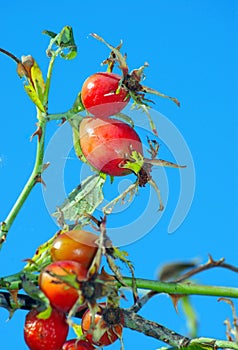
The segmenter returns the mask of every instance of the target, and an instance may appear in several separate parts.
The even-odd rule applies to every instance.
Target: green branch
[[[45,142],[45,138],[46,122],[44,118],[42,118],[41,112],[38,111],[38,115],[39,123],[37,132],[35,134],[38,138],[36,156],[35,164],[32,172],[28,180],[18,198],[15,203],[4,222],[1,223],[0,230],[0,250],[5,241],[8,233],[16,217],[34,186],[37,182],[41,182],[41,176],[43,169],[44,146]]]
[[[44,156],[45,137],[46,125],[48,120],[47,118],[48,100],[53,68],[56,57],[59,55],[65,59],[71,59],[76,56],[77,50],[73,36],[72,28],[66,25],[59,34],[57,34],[47,31],[43,32],[52,38],[49,46],[47,50],[50,60],[48,68],[46,83],[44,83],[42,73],[33,58],[30,55],[30,70],[29,72],[25,69],[24,62],[23,63],[16,57],[5,50],[0,49],[0,51],[6,54],[19,64],[20,63],[24,70],[24,75],[29,83],[24,86],[26,92],[36,106],[37,110],[38,128],[34,135],[38,138],[35,164],[32,172],[28,180],[23,189],[9,213],[7,217],[0,225],[0,250],[5,241],[9,231],[15,219],[29,195],[36,183],[42,183],[41,175],[44,170],[43,160]],[[64,55],[63,50],[68,48],[68,53]],[[57,47],[56,51],[52,50],[53,44]]]
[[[236,288],[221,286],[199,285],[191,283],[177,283],[163,282],[152,280],[143,279],[137,278],[136,280],[137,288],[142,289],[148,290],[152,290],[159,293],[175,294],[188,295],[195,295],[208,296],[221,297],[238,298],[238,288]],[[29,272],[24,270],[16,274],[0,278],[0,289],[7,290],[11,290],[18,289],[21,284],[21,276],[22,276]],[[131,287],[133,283],[133,279],[128,277],[123,277],[124,282],[130,287]],[[37,282],[37,274],[32,273],[29,277],[33,280]]]
[[[162,282],[153,280],[141,279],[136,279],[137,288],[141,289],[152,290],[159,293],[175,294],[188,295],[202,295],[219,297],[223,297],[238,298],[238,288],[227,287],[221,286],[197,285],[190,282],[184,283],[176,283]],[[123,280],[128,286],[132,286],[133,281],[132,278],[124,277]]]

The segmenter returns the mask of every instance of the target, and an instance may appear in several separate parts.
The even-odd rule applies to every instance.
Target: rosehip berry
[[[60,277],[55,276],[71,276],[73,281],[77,281],[78,282],[87,280],[87,274],[88,270],[81,264],[74,261],[65,260],[51,263],[42,270],[39,277],[39,284],[40,288],[48,298],[52,306],[59,310],[64,312],[68,312],[73,306],[79,297],[78,290],[72,286],[61,280]]]
[[[114,73],[102,72],[100,73],[96,73],[91,76],[87,78],[82,87],[81,94],[81,98],[84,106],[86,110],[96,117],[107,117],[112,116],[120,112],[126,106],[130,99],[127,89],[123,86],[119,88],[119,83],[122,77]]]
[[[68,333],[69,327],[66,321],[65,314],[53,308],[51,314],[48,319],[41,319],[36,316],[41,312],[37,309],[32,309],[26,316],[24,330],[24,338],[26,343],[30,350],[61,350],[62,346],[66,340]]]
[[[97,251],[97,244],[95,243],[99,237],[95,234],[82,230],[71,230],[73,231],[66,232],[61,234],[55,239],[53,243],[50,251],[51,257],[53,261],[70,260],[78,262],[87,268],[90,266],[93,259]]]
[[[96,169],[112,176],[121,176],[126,175],[132,172],[131,170],[122,167],[130,158],[133,151],[143,154],[142,145],[140,138],[134,129],[129,125],[119,120],[108,118],[103,119],[90,117],[86,117],[82,121],[79,128],[80,144],[83,153],[88,162]]]

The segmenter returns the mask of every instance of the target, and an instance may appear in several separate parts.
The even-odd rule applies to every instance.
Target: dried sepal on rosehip
[[[104,213],[110,213],[115,204],[124,200],[127,196],[132,197],[137,191],[138,187],[143,187],[148,183],[155,189],[158,195],[160,203],[160,210],[164,209],[159,190],[151,175],[152,166],[164,166],[178,168],[184,167],[171,162],[156,158],[159,148],[156,141],[149,141],[149,148],[151,159],[143,157],[143,149],[141,140],[135,129],[128,124],[120,120],[113,118],[104,118],[86,117],[79,123],[79,138],[77,142],[88,164],[97,170],[111,176],[123,176],[134,173],[137,177],[137,181],[121,194],[104,207]]]
[[[146,97],[145,94],[147,93],[159,96],[160,97],[169,99],[174,102],[178,106],[180,106],[180,103],[177,98],[166,95],[150,87],[144,85],[140,82],[145,78],[144,69],[149,66],[147,62],[142,66],[129,72],[129,70],[126,61],[126,56],[121,54],[120,50],[122,45],[122,42],[118,47],[114,47],[97,34],[94,33],[90,35],[105,44],[111,51],[109,58],[102,63],[104,64],[108,64],[108,70],[112,75],[112,69],[117,62],[122,72],[122,76],[118,84],[118,88],[116,93],[120,94],[120,91],[127,91],[128,96],[132,98],[136,105],[144,110],[149,118],[152,130],[156,134],[155,126],[153,122],[148,114],[148,109],[149,107],[148,102],[154,102]]]
[[[129,93],[135,93],[131,97],[136,99],[136,102],[139,103],[146,104],[146,101],[152,101],[145,99],[143,93],[149,93],[154,94],[161,97],[170,99],[178,106],[180,106],[180,103],[177,98],[172,97],[164,94],[152,88],[145,86],[141,84],[141,80],[145,77],[144,74],[144,68],[148,67],[147,61],[144,65],[137,69],[132,70],[130,73],[126,62],[126,57],[121,54],[120,49],[122,45],[115,47],[108,43],[103,38],[96,34],[92,32],[91,36],[95,38],[105,44],[112,52],[109,59],[104,61],[107,65],[109,60],[110,64],[110,67],[113,67],[112,63],[113,61],[118,63],[120,68],[122,72],[121,86],[127,87]]]
[[[124,325],[123,315],[120,308],[118,307],[115,308],[110,306],[108,307],[105,302],[97,305],[92,309],[88,309],[83,316],[81,324],[83,332],[87,340],[93,344],[99,346],[106,346],[111,344],[115,342],[118,338],[122,338],[123,323]]]

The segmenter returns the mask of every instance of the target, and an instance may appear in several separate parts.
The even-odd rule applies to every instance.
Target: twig
[[[190,339],[175,332],[155,322],[146,319],[128,310],[122,309],[123,314],[124,318],[124,326],[131,329],[131,330],[135,330],[144,334],[145,335],[155,338],[164,342],[169,345],[179,347],[177,348],[185,347],[190,343]]]
[[[219,267],[231,270],[232,271],[238,273],[238,267],[228,264],[224,262],[225,260],[226,259],[222,258],[218,260],[217,261],[213,259],[211,255],[209,255],[209,259],[207,263],[204,264],[194,268],[184,274],[173,280],[174,283],[176,283],[184,281],[190,278],[196,274],[200,273],[204,271],[208,270],[212,268]]]
[[[18,294],[16,300],[14,300],[9,292],[0,292],[0,307],[7,309],[10,313],[15,310],[18,309],[26,310],[30,310],[40,305],[39,301],[37,301],[29,296],[24,294]],[[75,317],[80,318],[82,318],[83,315],[86,309],[86,308],[75,314]]]
[[[137,313],[151,298],[159,293],[160,292],[152,291],[154,290],[150,291],[144,295],[139,299],[136,302],[132,307],[127,310],[130,310],[132,312]]]

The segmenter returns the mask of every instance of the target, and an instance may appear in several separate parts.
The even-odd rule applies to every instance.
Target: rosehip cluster
[[[124,322],[122,312],[113,299],[111,288],[110,302],[97,304],[96,282],[101,293],[100,297],[109,296],[106,292],[106,282],[102,279],[99,284],[92,276],[92,271],[97,278],[100,262],[94,263],[101,252],[97,243],[98,235],[82,230],[72,230],[65,233],[59,234],[52,244],[50,251],[52,262],[40,272],[38,284],[40,289],[48,299],[52,308],[50,316],[46,317],[40,308],[31,310],[26,317],[24,332],[25,341],[30,350],[72,350],[95,349],[95,346],[103,347],[111,344],[121,337]],[[97,39],[103,42],[112,49],[110,57],[107,61],[109,68],[108,72],[94,74],[87,79],[82,86],[80,106],[90,115],[82,118],[76,129],[75,149],[79,158],[91,165],[94,169],[110,176],[123,176],[134,172],[138,177],[138,185],[143,186],[152,179],[150,174],[152,165],[156,163],[155,157],[157,153],[153,148],[152,162],[143,157],[143,151],[141,139],[132,126],[120,119],[130,118],[120,114],[129,101],[131,97],[137,104],[147,106],[144,96],[146,92],[171,99],[179,106],[177,99],[169,97],[141,84],[144,66],[129,73],[125,60],[118,50],[121,48],[113,48],[101,38],[94,34]],[[70,318],[76,312],[86,310],[82,318],[81,326],[83,335],[76,339],[67,340]],[[122,71],[122,77],[111,72],[115,62],[119,63],[119,67]],[[175,166],[175,165],[158,159],[159,165]],[[113,116],[122,117],[118,119],[112,118]]]
[[[41,271],[39,278],[39,287],[49,299],[52,309],[50,317],[46,318],[42,318],[40,314],[41,309],[34,309],[27,313],[24,330],[24,335],[25,341],[30,350],[81,350],[86,349],[90,350],[95,349],[95,345],[101,346],[105,346],[115,342],[122,333],[122,318],[118,317],[112,321],[110,318],[110,308],[108,309],[105,304],[100,304],[96,305],[97,311],[93,318],[86,304],[82,304],[77,311],[86,309],[81,324],[84,335],[82,339],[73,339],[66,341],[69,327],[66,314],[73,308],[79,297],[80,283],[87,281],[89,268],[97,252],[98,248],[97,243],[98,235],[82,230],[73,230],[61,234],[55,239],[51,247],[50,251],[52,262]],[[119,309],[112,313],[120,315]]]
[[[87,112],[93,116],[84,117],[79,126],[79,143],[81,150],[87,161],[91,165],[97,170],[112,176],[122,176],[131,173],[132,171],[124,167],[126,162],[131,160],[131,156],[133,151],[143,154],[141,141],[139,136],[130,125],[118,119],[110,118],[121,112],[128,103],[130,99],[129,90],[124,86],[120,84],[122,77],[111,72],[96,73],[86,79],[82,87],[81,94],[81,99],[84,107]]]

